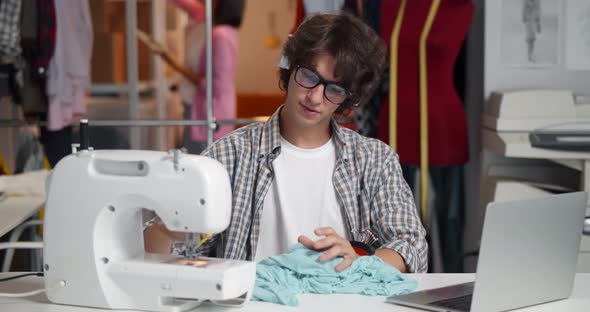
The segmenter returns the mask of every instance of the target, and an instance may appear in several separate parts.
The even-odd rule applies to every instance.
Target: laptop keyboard
[[[463,296],[457,297],[441,300],[429,303],[429,305],[457,310],[460,311],[469,311],[471,306],[472,298],[472,294]]]

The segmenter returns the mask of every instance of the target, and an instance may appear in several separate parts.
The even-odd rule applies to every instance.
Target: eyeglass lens
[[[347,97],[347,93],[345,89],[335,84],[327,82],[321,78],[318,74],[311,70],[304,67],[298,67],[295,77],[296,82],[300,84],[302,87],[310,89],[314,88],[321,83],[324,84],[324,96],[331,102],[335,104],[340,104],[344,102]]]

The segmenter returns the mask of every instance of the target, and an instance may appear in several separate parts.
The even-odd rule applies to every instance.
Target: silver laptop
[[[471,311],[480,312],[509,310],[567,298],[572,291],[587,201],[587,192],[576,192],[549,196],[531,200],[491,203],[487,206],[475,282],[461,284],[411,293],[387,298],[387,302],[433,311]]]

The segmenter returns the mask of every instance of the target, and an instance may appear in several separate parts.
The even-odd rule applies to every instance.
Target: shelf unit
[[[153,71],[152,81],[138,81],[138,51],[136,35],[137,19],[137,1],[150,1],[151,9],[151,36],[158,42],[166,42],[166,1],[156,0],[125,0],[126,30],[126,43],[127,84],[93,84],[90,89],[90,93],[116,93],[126,96],[128,104],[128,117],[130,129],[130,144],[132,149],[140,149],[142,145],[142,140],[140,129],[136,126],[140,120],[139,107],[140,102],[139,93],[153,90],[156,103],[156,119],[162,121],[162,126],[169,125],[171,120],[167,120],[166,106],[169,93],[168,81],[165,75],[165,68],[164,63],[157,55],[152,55],[151,59]],[[206,36],[207,52],[207,100],[208,114],[207,123],[210,135],[208,142],[212,143],[213,119],[211,111],[212,107],[211,98],[211,54],[210,50],[211,16],[211,0],[206,0],[207,18],[207,32]],[[156,145],[158,149],[164,150],[166,146],[166,136],[164,128],[160,127],[157,130]],[[109,0],[113,2],[122,0]]]
[[[165,77],[164,63],[159,57],[152,55],[151,59],[153,71],[151,81],[138,81],[138,51],[136,35],[137,19],[137,2],[150,1],[151,9],[151,35],[157,42],[165,42],[166,36],[166,1],[160,0],[107,0],[109,1],[125,1],[126,34],[127,83],[119,84],[92,84],[89,89],[91,94],[117,94],[121,97],[108,99],[98,96],[89,98],[89,102],[106,101],[116,101],[129,104],[127,118],[122,120],[90,120],[90,124],[103,125],[108,126],[113,125],[130,127],[129,132],[129,140],[131,149],[141,149],[142,139],[139,127],[150,126],[158,126],[156,134],[156,148],[160,150],[166,150],[166,133],[163,127],[174,125],[205,125],[208,129],[208,144],[212,144],[215,125],[212,108],[212,55],[211,42],[212,20],[212,0],[205,0],[206,20],[206,82],[206,97],[207,117],[203,120],[168,120],[166,110],[169,86],[170,81]],[[8,128],[6,136],[10,138],[0,145],[7,155],[12,154],[16,151],[16,142],[18,142],[18,131],[12,129],[30,126],[41,126],[46,122],[32,122],[20,120],[18,110],[15,105],[6,105],[0,111],[0,115],[5,115],[10,119],[1,118],[0,128]],[[153,92],[153,99],[156,103],[156,120],[141,120],[140,111],[140,94],[147,91]],[[230,124],[243,125],[256,120],[219,120],[218,124]],[[11,157],[5,157],[9,162],[9,167],[12,167]]]

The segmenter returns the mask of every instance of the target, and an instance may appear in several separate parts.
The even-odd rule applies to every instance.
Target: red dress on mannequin
[[[470,25],[474,9],[471,0],[442,0],[436,13],[426,45],[427,63],[428,126],[429,164],[440,166],[463,164],[468,160],[468,143],[466,121],[463,105],[455,90],[453,75],[454,63]],[[407,0],[398,43],[397,104],[397,151],[401,163],[418,165],[420,161],[420,107],[419,40],[432,2],[428,0]],[[380,19],[381,27],[380,34],[389,49],[393,27],[402,0],[383,0]],[[389,100],[387,96],[382,104],[379,119],[378,138],[389,143]]]

